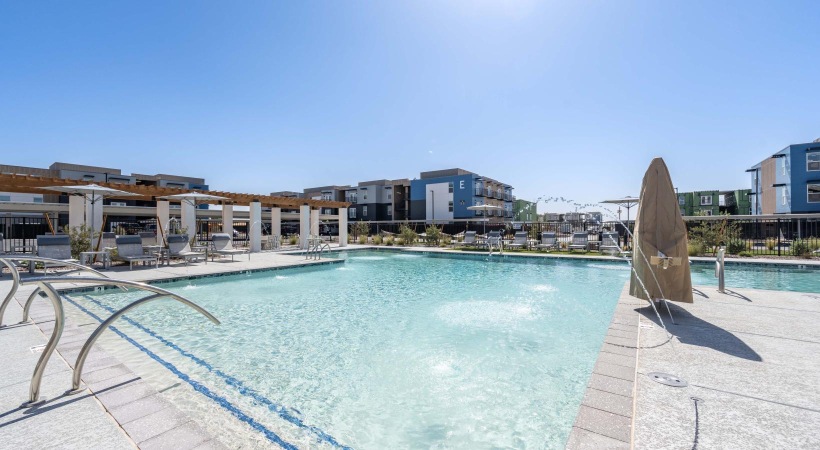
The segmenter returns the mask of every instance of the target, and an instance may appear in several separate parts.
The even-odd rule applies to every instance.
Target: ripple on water
[[[379,260],[383,260],[387,259],[387,257],[381,256],[354,256],[347,259],[353,260],[372,261]]]
[[[273,278],[277,280],[282,280],[290,278],[291,277],[286,276],[278,275]]]
[[[629,265],[625,263],[625,264],[621,265],[611,264],[588,264],[587,267],[605,270],[611,270],[630,271],[631,269]]]
[[[538,284],[530,287],[531,290],[537,292],[555,292],[558,290],[556,287],[549,284]]]
[[[492,327],[513,325],[520,322],[532,320],[537,317],[531,305],[519,303],[508,303],[497,301],[462,301],[444,304],[437,309],[436,314],[439,319],[451,325],[462,326]]]
[[[407,258],[405,259],[414,258],[419,258],[423,257],[423,255],[409,254],[396,254],[398,255],[393,255],[394,258]]]

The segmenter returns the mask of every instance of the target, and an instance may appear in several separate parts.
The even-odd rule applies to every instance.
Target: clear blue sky
[[[637,193],[643,172],[654,155],[664,157],[680,190],[748,187],[746,168],[791,143],[807,142],[820,136],[820,6],[819,2],[609,1],[414,1],[360,2],[348,1],[34,2],[6,0],[0,4],[0,163],[44,167],[56,160],[119,167],[130,173],[174,173],[205,177],[214,189],[257,193],[384,178],[415,177],[420,171],[460,167],[513,184],[518,197],[563,196],[584,202]]]

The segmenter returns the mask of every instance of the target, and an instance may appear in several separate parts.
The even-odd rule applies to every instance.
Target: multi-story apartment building
[[[677,194],[679,206],[682,215],[687,216],[708,216],[721,214],[740,215],[746,215],[750,214],[750,190],[741,189],[732,191],[720,191],[716,190],[685,192],[680,192]]]
[[[346,192],[352,187],[349,185],[340,186],[336,185],[326,186],[309,188],[305,188],[301,197],[303,198],[320,200],[339,201],[345,201]],[[338,209],[332,208],[322,208],[321,214],[338,214]]]
[[[410,185],[410,181],[406,179],[388,180],[361,181],[356,187],[347,188],[341,201],[352,203],[348,210],[348,220],[381,221],[395,221],[407,219],[410,207],[408,193]]]
[[[746,171],[751,173],[751,214],[779,214],[816,213],[820,212],[820,138],[811,143],[789,145]]]
[[[538,220],[537,210],[536,209],[537,205],[533,202],[520,199],[516,199],[513,203],[513,221],[532,222]]]
[[[487,211],[486,216],[491,220],[501,221],[513,218],[513,203],[515,199],[512,194],[513,186],[458,168],[443,170],[422,172],[419,179],[415,179],[410,182],[410,219],[415,220],[436,220],[473,219],[485,216],[484,211],[473,211],[466,208],[475,205],[492,205],[500,207],[498,211]]]

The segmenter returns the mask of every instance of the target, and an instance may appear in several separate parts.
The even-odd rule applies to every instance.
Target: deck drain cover
[[[688,383],[680,378],[674,375],[658,372],[652,372],[647,374],[650,379],[659,383],[670,386],[675,387],[684,387],[688,386]]]

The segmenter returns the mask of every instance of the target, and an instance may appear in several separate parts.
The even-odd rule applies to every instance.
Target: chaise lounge
[[[116,237],[116,247],[117,251],[115,259],[128,262],[131,271],[135,262],[149,263],[153,263],[156,268],[158,265],[158,256],[155,254],[148,255],[144,254],[140,236],[134,235]]]
[[[233,246],[231,237],[226,233],[214,233],[212,236],[212,248],[211,255],[230,255],[233,262],[234,256],[238,254],[247,254],[250,261],[250,251],[247,249],[238,249]]]

